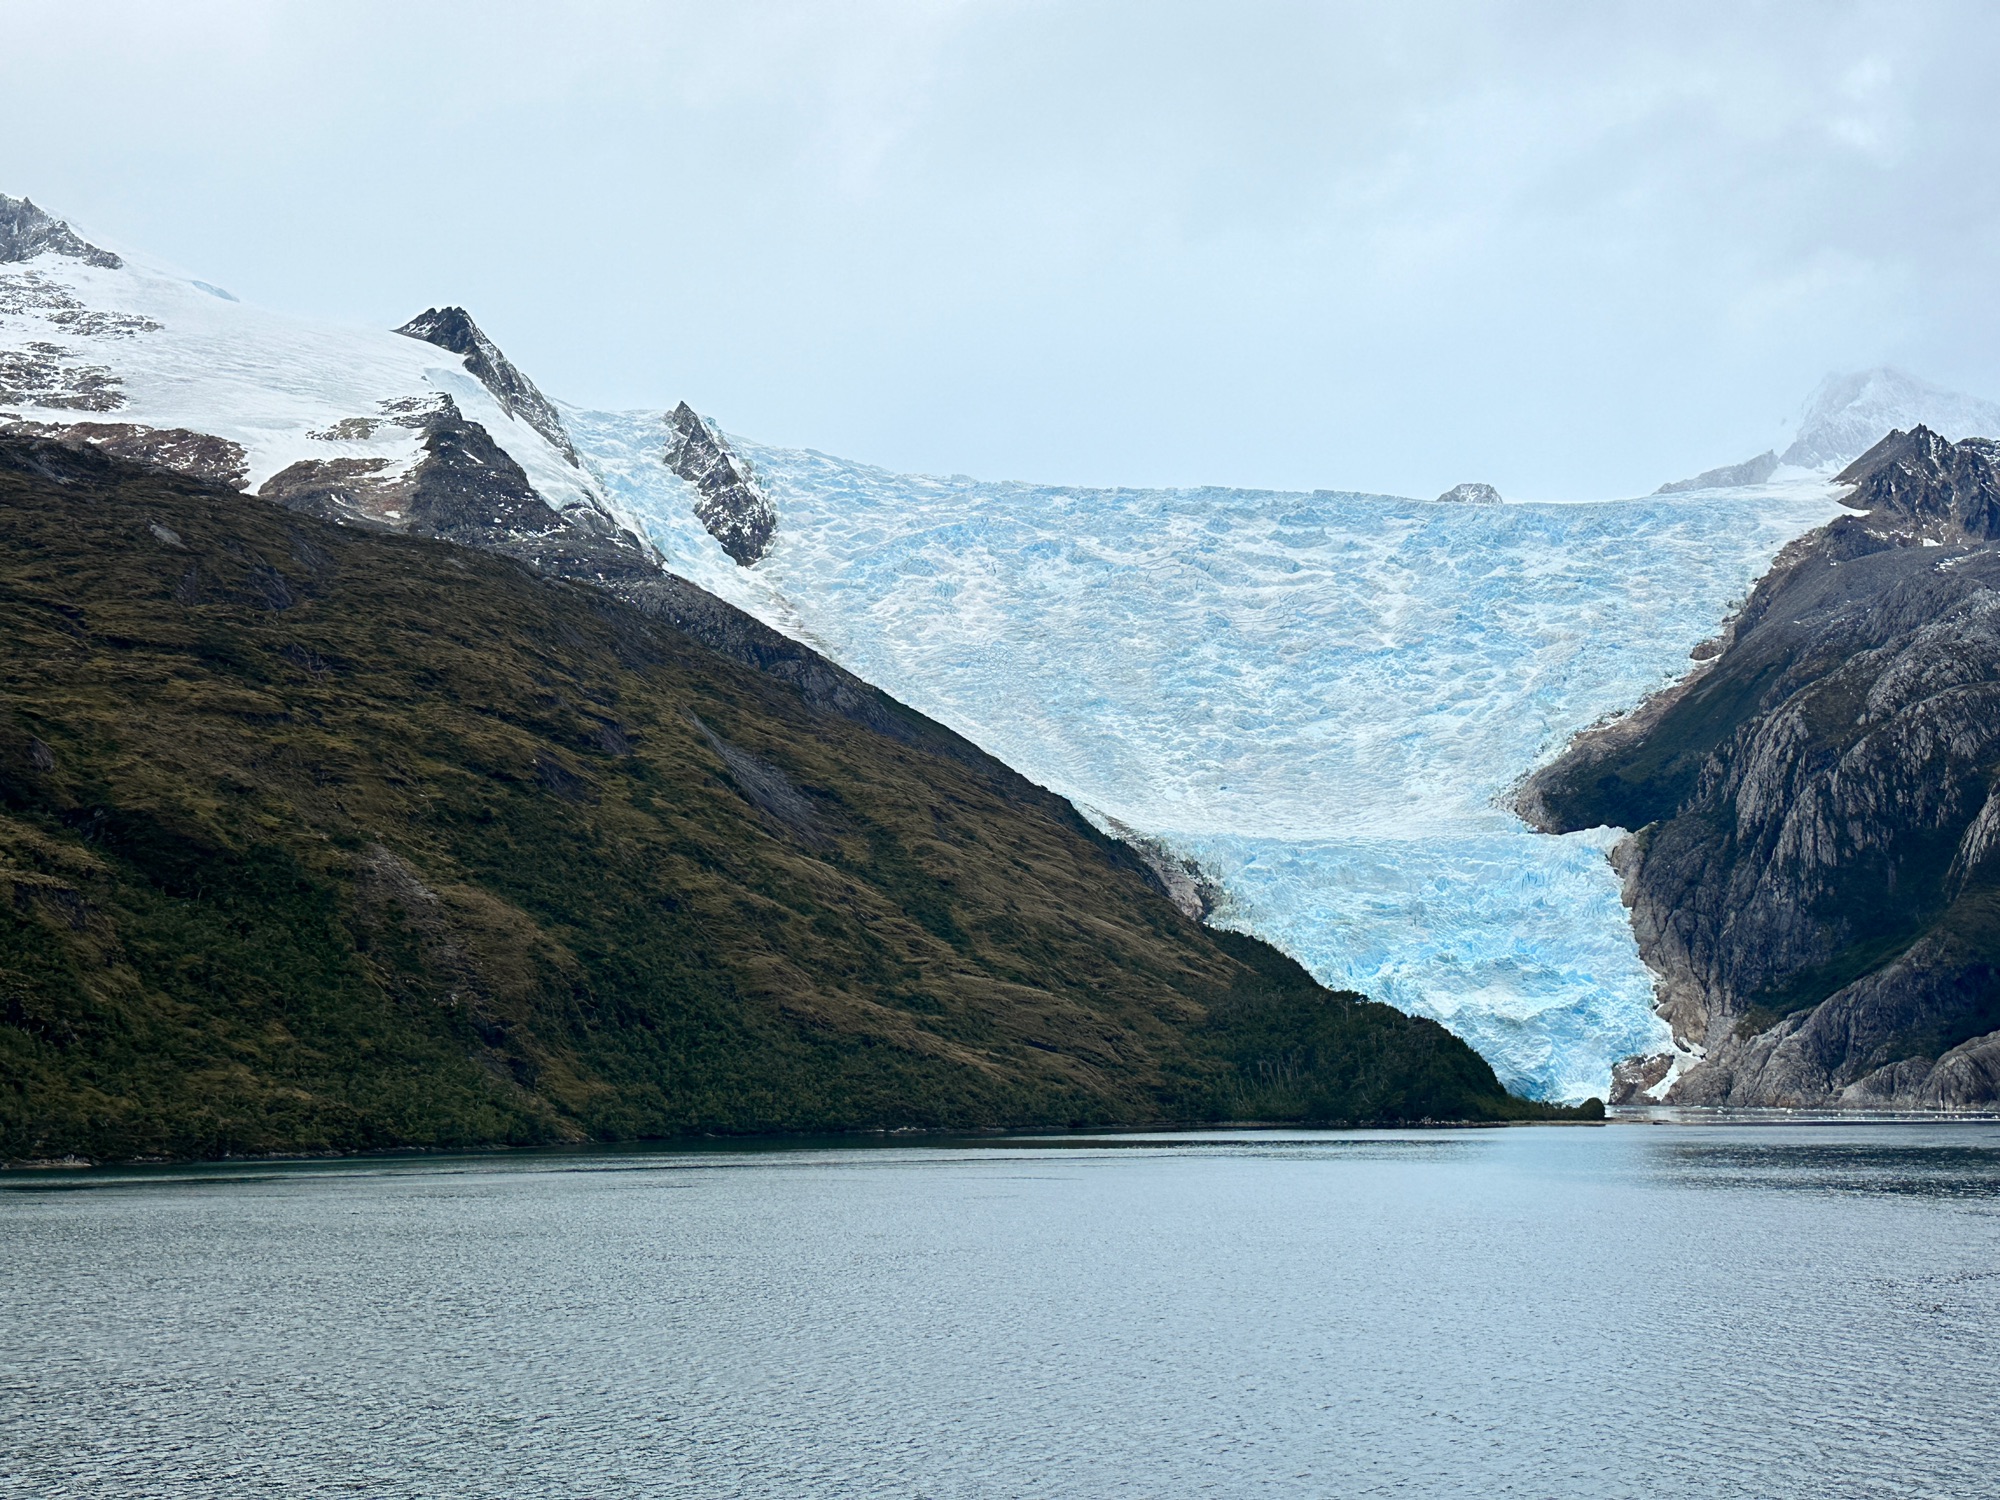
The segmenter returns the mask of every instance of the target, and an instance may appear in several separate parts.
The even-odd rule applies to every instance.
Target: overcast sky
[[[1765,448],[1824,373],[1885,362],[1974,393],[1999,396],[2000,7],[1975,4],[1292,4],[987,0],[863,3],[199,3],[0,0],[0,186],[274,308],[390,326],[433,302],[461,302],[552,395],[599,407],[661,406],[685,398],[735,432],[907,469],[1068,482],[1352,488],[1421,494],[1480,479],[1522,498],[1621,495]]]

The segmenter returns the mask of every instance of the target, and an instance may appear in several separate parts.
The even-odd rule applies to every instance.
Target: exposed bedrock
[[[1761,484],[1770,479],[1780,465],[1776,451],[1768,450],[1754,458],[1704,471],[1692,478],[1663,484],[1654,493],[1663,495],[1712,489],[1741,487]]]
[[[778,521],[774,507],[730,449],[722,436],[684,401],[666,417],[669,437],[665,460],[668,467],[697,490],[695,514],[707,530],[739,565],[750,566],[767,552]]]
[[[0,193],[0,263],[27,262],[49,252],[102,268],[118,269],[124,264],[118,256],[84,241],[63,221],[53,217],[27,199],[16,199]]]
[[[465,369],[483,384],[507,413],[534,428],[573,465],[581,466],[572,441],[555,407],[479,327],[463,308],[453,306],[426,310],[395,331],[463,356]]]
[[[55,423],[23,420],[0,423],[0,436],[43,438],[72,447],[92,446],[120,459],[237,488],[241,488],[247,471],[247,457],[241,445],[214,435],[181,428],[156,428],[132,423]]]
[[[1671,1085],[1669,1102],[1762,1106],[1957,1109],[2000,1100],[2000,483],[2000,445],[1978,438],[1953,444],[1922,428],[1888,437],[1842,474],[1862,515],[1841,518],[1786,548],[1706,665],[1621,723],[1582,738],[1523,788],[1522,813],[1550,832],[1610,824],[1636,830],[1616,853],[1640,951],[1659,977],[1660,1009],[1681,1042],[1705,1053]]]
[[[1485,483],[1469,482],[1456,485],[1436,497],[1437,503],[1458,504],[1500,504],[1503,498],[1495,487]]]
[[[512,556],[552,576],[597,582],[656,575],[659,564],[636,538],[587,504],[555,510],[534,490],[521,468],[479,423],[467,419],[448,395],[418,410],[394,412],[386,419],[417,427],[422,434],[421,452],[413,464],[398,465],[386,459],[347,457],[296,462],[267,481],[258,493],[290,509],[327,519],[439,539]]]
[[[0,404],[63,411],[111,412],[126,404],[121,381],[111,368],[86,362],[62,346],[45,340],[33,340],[18,348],[0,349]]]

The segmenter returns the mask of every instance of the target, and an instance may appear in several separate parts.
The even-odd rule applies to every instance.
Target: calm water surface
[[[1979,1496],[2000,1490],[2000,1126],[1616,1126],[1602,1129],[1095,1138],[894,1146],[405,1160],[0,1177],[0,1494],[44,1496],[620,1496],[1173,1497],[1196,1496]]]

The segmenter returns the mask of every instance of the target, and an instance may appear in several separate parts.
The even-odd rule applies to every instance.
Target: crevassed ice
[[[1785,542],[1836,513],[1826,482],[1613,502],[1462,507],[1360,494],[1079,489],[898,475],[809,453],[739,443],[780,512],[776,546],[754,570],[735,569],[690,518],[687,492],[652,460],[605,476],[678,568],[974,740],[1033,779],[1199,859],[1228,894],[1219,922],[1274,940],[1322,979],[1439,1019],[1483,1053],[1511,1088],[1570,1100],[1605,1091],[1612,1061],[1666,1041],[1605,854],[1613,834],[1533,835],[1498,802],[1521,775],[1583,728],[1676,678]],[[649,419],[578,418],[579,441],[657,452]]]

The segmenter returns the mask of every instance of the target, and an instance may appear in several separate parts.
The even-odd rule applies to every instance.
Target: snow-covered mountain
[[[1828,376],[1807,399],[1798,414],[1794,432],[1787,446],[1660,487],[1661,494],[1759,484],[1787,470],[1834,473],[1893,431],[1925,426],[1954,441],[1971,436],[2000,437],[2000,403],[1947,390],[1887,366]]]
[[[1779,455],[1781,463],[1804,468],[1841,467],[1868,450],[1893,430],[1909,430],[1921,424],[1954,441],[1971,436],[2000,437],[2000,404],[1940,388],[1892,368],[1876,369],[1828,377],[1806,402],[1793,443]]]
[[[1141,848],[1179,900],[1286,946],[1321,977],[1442,1020],[1480,1049],[1511,1085],[1551,1098],[1603,1093],[1614,1061],[1664,1039],[1599,834],[1532,835],[1505,806],[1510,787],[1582,728],[1675,678],[1786,542],[1834,513],[1831,483],[1795,465],[1747,488],[1582,505],[1505,502],[1482,486],[1467,505],[1334,492],[1096,490],[910,476],[728,437],[689,408],[588,412],[545,398],[460,309],[430,309],[398,332],[326,327],[247,306],[186,275],[96,246],[30,205],[0,198],[0,424],[17,421],[219,477],[303,510],[502,549],[561,576],[671,584],[661,564],[962,732]]]
[[[96,246],[27,201],[0,197],[0,421],[105,444],[129,456],[153,457],[333,518],[540,553],[589,554],[599,571],[646,557],[571,447],[553,408],[458,309],[433,310],[399,333],[316,324],[259,309],[180,272]]]

